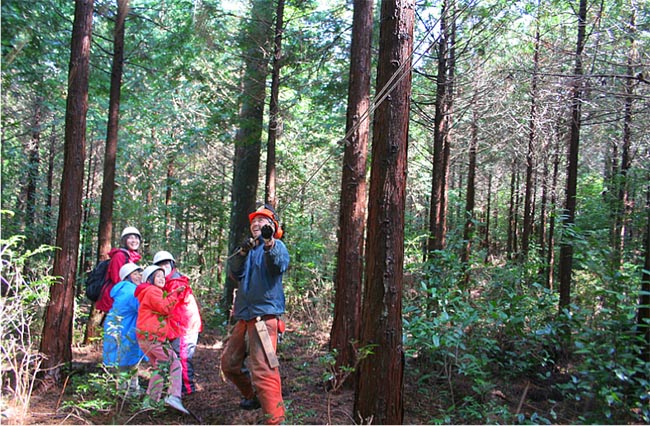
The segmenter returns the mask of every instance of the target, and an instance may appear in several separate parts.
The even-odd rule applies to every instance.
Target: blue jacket
[[[285,245],[281,240],[275,240],[275,245],[268,251],[264,251],[263,240],[248,253],[243,262],[238,259],[231,263],[232,272],[239,281],[238,289],[235,297],[234,318],[238,320],[249,320],[258,316],[269,315],[282,315],[285,311],[285,299],[282,281],[282,275],[287,269],[289,265],[289,254]],[[238,255],[234,257],[244,258]]]
[[[106,317],[104,323],[103,361],[105,365],[110,366],[128,367],[136,365],[144,356],[136,337],[136,322],[138,314],[139,302],[134,295],[136,285],[130,281],[120,281],[110,290],[110,295],[114,300],[113,305]]]

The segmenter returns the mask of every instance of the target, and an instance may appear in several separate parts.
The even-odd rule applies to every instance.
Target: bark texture
[[[403,384],[404,350],[402,346],[402,306],[404,239],[404,217],[411,82],[410,64],[413,45],[413,34],[415,7],[415,0],[382,1],[381,13],[380,46],[377,77],[378,92],[396,73],[398,78],[388,97],[376,110],[373,132],[371,178],[370,188],[365,286],[362,313],[361,346],[376,345],[373,354],[361,361],[359,368],[359,379],[355,395],[354,417],[364,423],[383,424],[403,424]]]
[[[75,281],[77,269],[77,258],[80,237],[86,129],[86,115],[88,108],[89,61],[93,11],[93,0],[76,0],[75,5],[75,12],[72,34],[65,127],[64,162],[58,218],[56,244],[61,249],[56,252],[54,261],[53,276],[60,277],[50,288],[50,302],[46,311],[40,350],[46,357],[43,368],[49,368],[48,375],[60,382],[61,365],[71,362],[72,329],[74,309]]]
[[[575,222],[578,165],[582,99],[583,95],[583,72],[582,55],[586,39],[586,18],[587,0],[580,0],[578,20],[578,32],[575,57],[575,66],[573,80],[569,145],[567,170],[566,193],[563,227],[571,227]],[[565,237],[560,249],[559,272],[559,291],[560,295],[559,310],[569,307],[571,294],[571,280],[573,260],[573,244],[569,237]]]
[[[363,277],[363,251],[366,205],[366,167],[370,120],[368,115],[370,104],[371,49],[373,16],[373,1],[357,0],[354,5],[347,115],[345,148],[343,162],[339,219],[339,241],[335,282],[336,293],[330,347],[337,350],[337,370],[340,378],[342,366],[353,367],[356,361],[356,349],[351,341],[358,341],[360,330],[361,300]],[[351,375],[347,383],[353,386],[355,376]]]

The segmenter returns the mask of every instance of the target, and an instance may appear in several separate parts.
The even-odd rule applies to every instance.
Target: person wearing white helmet
[[[143,270],[143,282],[135,289],[135,297],[139,300],[140,304],[136,326],[137,339],[141,349],[148,357],[154,369],[146,392],[149,399],[144,403],[158,402],[161,398],[164,384],[169,380],[168,394],[164,400],[166,405],[186,414],[190,414],[182,403],[182,369],[179,358],[172,349],[168,338],[170,326],[169,315],[182,297],[185,288],[180,287],[171,292],[164,291],[165,281],[164,271],[160,266],[150,265]],[[164,379],[158,369],[161,362],[169,363],[168,378]]]
[[[108,254],[110,261],[107,272],[108,284],[103,286],[101,294],[95,305],[95,309],[105,312],[109,312],[113,303],[113,299],[111,296],[111,291],[114,285],[121,281],[119,274],[121,267],[128,262],[136,264],[141,258],[139,251],[142,241],[142,237],[138,229],[132,226],[126,226],[121,233],[119,247],[111,249]]]
[[[142,276],[142,268],[134,263],[128,262],[121,267],[119,273],[120,281],[111,289],[110,294],[114,302],[106,317],[104,324],[103,363],[109,367],[115,367],[122,371],[129,371],[130,380],[122,388],[135,395],[140,394],[137,372],[137,365],[143,359],[144,355],[137,342],[136,335],[136,322],[138,314],[139,303],[134,294],[137,285],[141,284]]]
[[[157,252],[154,256],[153,263],[165,270],[165,291],[172,292],[181,287],[185,288],[179,303],[173,310],[169,316],[170,330],[169,338],[176,353],[181,361],[183,377],[183,395],[189,395],[196,391],[196,385],[194,377],[193,357],[198,341],[199,335],[202,330],[202,321],[198,304],[189,283],[188,277],[180,273],[176,268],[176,261],[171,253],[163,250]]]

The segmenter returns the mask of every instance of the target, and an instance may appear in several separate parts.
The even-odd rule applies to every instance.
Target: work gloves
[[[256,243],[255,239],[251,237],[247,237],[241,244],[239,253],[242,255],[246,255],[249,251],[255,247]],[[261,229],[261,234],[264,240],[267,242],[271,240],[274,233],[273,227],[269,225],[264,225]]]
[[[249,251],[255,247],[255,240],[251,237],[247,237],[242,243],[240,247],[240,254],[244,255],[248,253]]]

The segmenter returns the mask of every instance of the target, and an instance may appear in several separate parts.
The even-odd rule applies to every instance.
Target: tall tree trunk
[[[39,95],[34,102],[34,113],[31,125],[31,137],[28,146],[27,181],[26,188],[26,214],[25,221],[26,227],[25,232],[27,237],[26,242],[26,247],[33,250],[41,244],[39,229],[35,221],[37,216],[37,193],[36,188],[40,173],[40,147],[42,118],[43,98]]]
[[[46,356],[43,367],[48,369],[48,376],[56,382],[60,381],[61,366],[72,361],[72,339],[75,283],[81,220],[82,189],[85,155],[86,117],[88,105],[89,57],[90,53],[93,11],[93,0],[76,0],[71,44],[65,127],[64,165],[60,193],[60,200],[56,244],[61,249],[56,251],[52,276],[62,278],[50,287],[50,300],[46,311],[40,348],[40,352]]]
[[[484,263],[485,261],[486,265],[489,261],[491,253],[490,246],[490,233],[491,209],[492,180],[492,172],[490,172],[488,176],[488,186],[487,197],[486,216],[485,223],[484,240],[483,244],[486,251]]]
[[[557,206],[557,187],[560,159],[560,152],[559,142],[556,142],[554,153],[553,169],[552,182],[550,190],[550,205],[549,209],[550,213],[548,223],[548,245],[546,273],[546,287],[553,290],[554,286],[555,254],[555,230]],[[558,135],[558,141],[561,139]]]
[[[54,161],[56,157],[56,128],[53,123],[50,138],[47,174],[47,186],[46,205],[44,225],[47,231],[47,237],[46,244],[53,244],[52,234],[51,230],[52,222],[53,200],[54,174]]]
[[[446,103],[444,109],[444,116],[447,123],[445,127],[444,139],[443,160],[444,165],[442,189],[442,204],[440,207],[440,213],[441,219],[439,229],[439,240],[442,244],[442,248],[446,248],[446,236],[448,228],[449,175],[451,164],[451,151],[453,124],[452,120],[453,114],[454,99],[456,46],[455,47],[456,35],[456,0],[448,0],[448,17],[449,47],[448,51],[449,55],[447,62],[447,73],[446,82],[447,86],[446,95]]]
[[[79,263],[82,273],[91,270],[92,261],[90,259],[92,255],[91,245],[94,240],[87,229],[88,220],[92,211],[92,192],[95,185],[95,180],[97,165],[96,155],[94,155],[95,147],[94,138],[91,136],[88,146],[88,171],[86,179],[83,198],[84,200],[82,214],[82,234],[81,232]],[[91,317],[87,325],[84,340],[84,344],[89,343],[88,339],[93,336],[88,336],[88,325],[92,320],[92,313],[94,308],[91,304]],[[83,286],[83,281],[79,280],[77,287],[76,294],[78,295],[82,294]]]
[[[245,34],[242,46],[244,61],[243,89],[239,117],[239,127],[235,139],[235,152],[231,193],[231,205],[229,235],[229,253],[234,252],[241,242],[250,232],[248,214],[255,209],[258,183],[264,106],[265,102],[267,70],[269,59],[268,53],[272,37],[272,25],[269,17],[273,16],[272,0],[254,0],[251,9],[251,18],[244,29]],[[232,304],[233,292],[237,285],[236,280],[227,273],[222,302],[222,311],[227,312]]]
[[[510,182],[510,192],[509,203],[508,218],[507,241],[506,250],[507,258],[511,259],[515,250],[515,240],[516,224],[515,220],[516,212],[516,204],[515,200],[516,196],[516,188],[517,178],[516,161],[513,160],[512,171]]]
[[[128,13],[129,5],[129,0],[117,0],[117,13],[114,31],[113,56],[109,102],[109,108],[105,154],[101,201],[100,208],[100,220],[98,234],[99,238],[98,247],[98,261],[107,258],[112,242],[112,219],[115,183],[115,176],[118,136],[122,76],[123,72],[124,52],[125,21]]]
[[[335,279],[335,296],[334,315],[331,332],[330,348],[337,350],[336,368],[340,378],[344,373],[343,367],[354,367],[357,360],[356,349],[353,345],[353,341],[358,341],[360,332],[361,299],[363,279],[363,251],[366,205],[366,167],[370,120],[369,115],[370,99],[373,11],[373,0],[355,0],[354,7],[348,91],[348,103],[346,119],[346,135],[341,184],[339,220],[339,241]],[[356,384],[355,375],[350,375],[346,385],[352,387]]]
[[[530,238],[532,231],[533,222],[532,205],[533,180],[534,168],[534,149],[536,137],[537,102],[538,90],[538,80],[540,39],[539,22],[539,18],[536,21],[536,30],[534,46],[533,67],[532,85],[530,93],[531,99],[531,103],[529,119],[529,124],[528,145],[526,157],[526,173],[523,226],[521,244],[521,258],[526,259],[528,255]]]
[[[105,149],[99,225],[98,232],[98,246],[97,257],[98,261],[106,259],[111,248],[112,240],[112,219],[114,198],[116,162],[118,138],[121,85],[123,71],[124,53],[125,21],[128,14],[129,0],[117,0],[117,12],[114,31],[113,56],[109,102],[106,143]],[[92,305],[84,339],[86,343],[99,335],[99,327],[106,313],[94,309],[94,304]]]
[[[384,87],[393,77],[397,77],[389,97],[377,108],[374,120],[367,242],[366,246],[367,256],[360,345],[377,345],[372,354],[360,362],[357,388],[355,394],[354,417],[375,424],[403,424],[403,378],[404,358],[402,336],[402,306],[404,239],[404,216],[408,144],[409,110],[411,90],[411,61],[415,8],[415,0],[382,1],[381,12],[380,45],[377,76],[377,91]]]
[[[643,334],[645,342],[641,355],[641,359],[646,362],[650,362],[650,185],[646,185],[646,205],[647,219],[645,237],[644,269],[642,274],[641,293],[639,303],[639,307],[637,315],[637,325],[639,332]],[[646,182],[650,182],[650,173],[646,173]],[[650,373],[646,373],[646,379],[649,379]]]
[[[278,101],[279,97],[280,75],[282,51],[283,18],[284,10],[284,0],[278,0],[276,11],[276,22],[274,42],[274,54],[272,64],[272,76],[269,115],[269,124],[267,148],[266,177],[266,181],[265,202],[277,208],[276,181],[276,143],[277,137],[280,132],[279,108]]]
[[[519,250],[518,246],[520,233],[519,230],[519,222],[518,224],[519,216],[521,195],[520,194],[520,176],[518,170],[515,176],[515,189],[514,198],[513,215],[512,220],[513,224],[512,231],[513,231],[512,238],[512,244],[513,256],[516,258]]]
[[[165,207],[165,241],[169,241],[171,233],[171,208],[173,189],[173,181],[175,178],[175,159],[172,153],[168,159],[167,163],[165,185],[165,201],[164,199]]]
[[[614,258],[614,268],[622,268],[628,221],[632,209],[630,203],[629,184],[628,173],[631,166],[630,148],[632,139],[631,130],[634,96],[634,91],[635,81],[633,77],[636,75],[636,65],[639,61],[635,38],[636,22],[636,14],[633,9],[630,21],[629,28],[631,33],[630,38],[630,49],[627,59],[627,71],[628,77],[625,83],[623,128],[623,132],[621,152],[621,163],[620,172],[616,179],[616,183],[618,187],[618,197],[615,210],[616,218],[615,223],[616,237],[613,248]]]
[[[539,255],[541,259],[544,259],[546,255],[546,233],[547,213],[548,191],[549,181],[548,183],[549,172],[548,156],[544,155],[543,160],[542,191],[540,202],[540,221],[538,238],[539,248]]]
[[[580,0],[578,23],[578,31],[572,92],[571,114],[566,189],[565,193],[566,199],[563,220],[564,228],[573,226],[575,220],[577,185],[577,178],[579,151],[579,144],[581,121],[581,111],[583,92],[583,74],[582,55],[586,39],[586,18],[587,0]],[[560,312],[569,306],[571,294],[571,281],[573,258],[573,245],[568,236],[562,240],[560,252],[559,275],[559,289],[560,295],[559,306]]]
[[[461,259],[465,267],[464,280],[465,287],[468,285],[470,280],[469,265],[474,228],[475,187],[476,166],[478,138],[478,122],[479,118],[478,109],[478,87],[475,87],[472,102],[473,110],[472,122],[470,126],[470,134],[469,157],[466,200],[465,209],[465,220],[463,236],[464,247]]]
[[[427,251],[442,250],[445,246],[445,242],[447,215],[447,195],[449,163],[451,121],[451,110],[453,98],[453,59],[452,55],[453,31],[452,17],[450,0],[443,0],[442,5],[442,10],[440,22],[440,37],[438,45],[438,67],[436,99],[436,108],[434,122],[433,170],[429,226],[429,237],[427,245]]]

